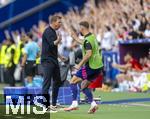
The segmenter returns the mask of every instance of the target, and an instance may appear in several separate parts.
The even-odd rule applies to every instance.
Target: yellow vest
[[[0,50],[0,66],[1,64],[1,48]]]
[[[21,54],[22,50],[21,52],[22,49],[21,48],[22,42],[20,40],[16,48],[14,58],[14,63],[17,64],[18,64],[22,53]]]
[[[0,64],[4,65],[5,64],[5,60],[6,54],[7,45],[2,45],[0,55]]]
[[[0,66],[2,64],[1,61],[2,60],[1,53],[1,48],[0,51]]]
[[[6,51],[5,64],[5,68],[8,68],[12,66],[14,62],[14,57],[12,57],[12,55],[11,51],[14,49],[15,52],[15,48],[16,48],[14,44],[10,46],[9,46]]]
[[[37,57],[36,60],[36,64],[40,64],[40,57]]]

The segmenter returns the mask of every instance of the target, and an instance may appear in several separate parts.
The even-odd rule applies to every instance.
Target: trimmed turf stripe
[[[132,99],[125,99],[121,100],[107,101],[102,101],[101,104],[114,104],[127,103],[140,102],[150,102],[150,98],[134,98]]]

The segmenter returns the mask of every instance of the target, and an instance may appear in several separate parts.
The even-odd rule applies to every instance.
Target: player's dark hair
[[[89,23],[87,21],[83,21],[78,24],[80,25],[88,29],[89,29]]]

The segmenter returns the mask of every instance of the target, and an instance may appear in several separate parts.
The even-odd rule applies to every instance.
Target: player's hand
[[[72,68],[79,70],[80,68],[80,66],[78,65],[76,65]]]
[[[77,39],[78,38],[75,32],[70,28],[69,33],[72,38]]]

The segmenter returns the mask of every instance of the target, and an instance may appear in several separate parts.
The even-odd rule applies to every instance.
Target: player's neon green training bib
[[[92,69],[97,69],[103,67],[102,56],[102,54],[100,50],[99,49],[98,41],[97,40],[95,36],[93,35],[95,34],[92,34],[90,35],[86,37],[85,37],[82,47],[82,49],[83,57],[86,53],[86,49],[85,51],[84,45],[85,41],[87,41],[91,44],[92,48],[92,55],[89,60],[89,67]]]

